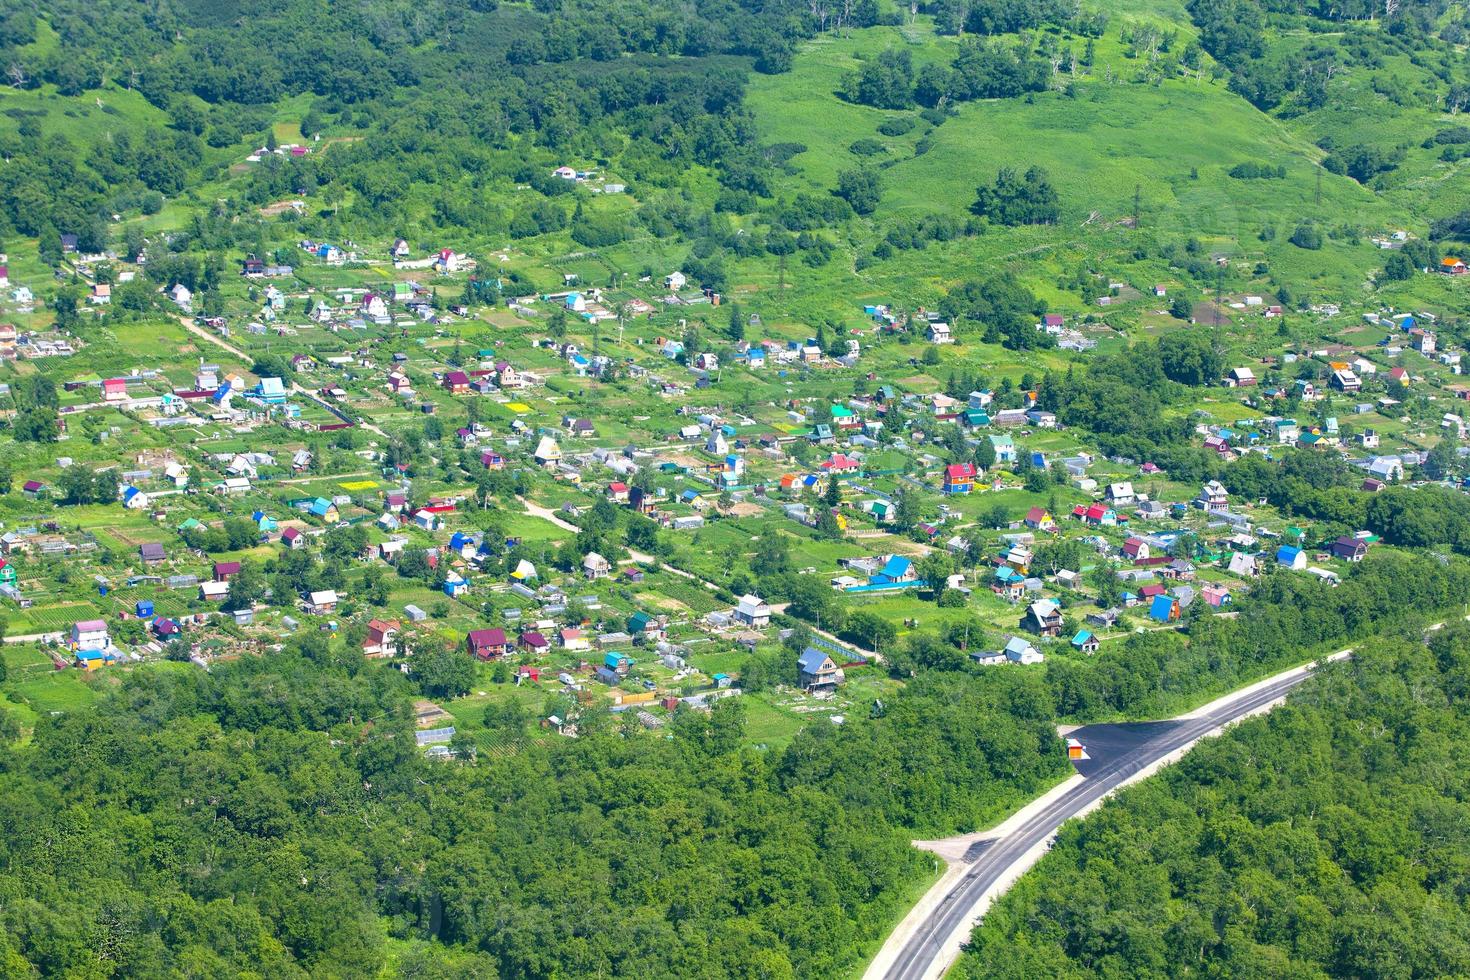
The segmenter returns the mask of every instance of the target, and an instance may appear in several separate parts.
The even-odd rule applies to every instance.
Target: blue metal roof
[[[814,647],[807,647],[800,656],[798,662],[800,669],[810,674],[817,674],[829,657],[827,653]]]

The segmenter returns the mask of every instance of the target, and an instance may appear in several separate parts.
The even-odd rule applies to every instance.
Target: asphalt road
[[[1087,726],[1070,734],[1083,743],[1092,759],[1075,765],[1086,779],[1007,836],[975,848],[979,856],[965,876],[903,948],[886,977],[890,980],[921,980],[933,970],[945,940],[966,923],[979,899],[1027,852],[1054,833],[1066,821],[1117,788],[1141,770],[1204,735],[1278,699],[1310,676],[1310,671],[1275,682],[1198,718],[1148,723]]]

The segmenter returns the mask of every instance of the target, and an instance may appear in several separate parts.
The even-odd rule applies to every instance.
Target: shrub
[[[878,132],[883,135],[891,137],[896,137],[904,135],[913,130],[917,124],[913,116],[901,116],[887,119],[878,126]]]

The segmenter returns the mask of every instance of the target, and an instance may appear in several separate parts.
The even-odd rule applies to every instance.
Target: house
[[[1278,549],[1275,557],[1276,563],[1280,566],[1294,570],[1304,570],[1307,565],[1307,557],[1303,549],[1294,546],[1284,545]]]
[[[111,285],[106,283],[97,283],[93,285],[88,297],[88,303],[96,305],[101,305],[110,304],[111,298]]]
[[[46,489],[45,484],[37,480],[32,479],[24,482],[22,489],[23,495],[31,499],[35,499],[41,495]]]
[[[1079,630],[1070,642],[1073,649],[1085,654],[1094,654],[1100,647],[1100,642],[1094,634],[1087,630]]]
[[[139,554],[142,561],[148,564],[152,564],[164,561],[167,558],[162,544],[155,542],[148,542],[139,546]]]
[[[174,303],[178,306],[185,312],[191,312],[192,308],[192,293],[182,282],[174,285],[170,291],[170,295]]]
[[[1073,515],[1091,526],[1116,526],[1118,522],[1117,512],[1099,503],[1086,507],[1079,505],[1073,509]]]
[[[444,389],[454,394],[463,394],[469,392],[471,383],[467,374],[463,371],[456,370],[445,373],[441,384]]]
[[[1109,502],[1115,507],[1132,505],[1137,499],[1133,486],[1129,480],[1110,484],[1107,489],[1105,495]]]
[[[397,620],[383,620],[374,618],[369,621],[366,637],[363,642],[363,653],[369,656],[385,656],[392,653],[401,625]]]
[[[950,327],[947,323],[939,322],[933,322],[928,325],[927,332],[927,338],[929,342],[937,345],[954,344],[954,339]]]
[[[975,464],[971,463],[950,464],[946,467],[943,491],[948,494],[967,494],[973,491],[977,472]]]
[[[1444,274],[1456,276],[1470,273],[1470,267],[1462,260],[1456,257],[1447,257],[1441,260],[1439,271]]]
[[[760,598],[752,594],[745,594],[739,601],[733,612],[734,618],[739,622],[753,629],[764,629],[769,626],[771,611],[769,606]]]
[[[1057,523],[1051,516],[1051,512],[1044,507],[1033,507],[1026,511],[1025,524],[1033,530],[1057,530]]]
[[[917,573],[911,559],[898,555],[890,555],[881,569],[870,577],[870,584],[898,584],[914,582],[917,578]]]
[[[611,573],[611,563],[597,552],[589,552],[582,561],[583,574],[590,580],[594,580],[606,577]]]
[[[830,691],[845,681],[845,674],[828,653],[815,647],[807,647],[798,658],[799,678],[799,685],[809,692]]]
[[[1367,471],[1371,476],[1384,482],[1395,482],[1404,480],[1404,467],[1403,460],[1397,456],[1379,456],[1371,459],[1368,464]]]
[[[1147,561],[1150,557],[1150,545],[1139,537],[1130,537],[1123,542],[1122,553],[1128,558],[1134,561]]]
[[[424,530],[431,532],[439,530],[442,526],[443,520],[439,514],[426,508],[421,508],[413,514],[413,520],[416,526]]]
[[[532,630],[521,633],[518,639],[518,644],[522,649],[531,654],[543,654],[548,651],[550,646],[549,642],[541,632]]]
[[[1005,662],[1027,665],[1041,663],[1044,659],[1041,653],[1024,637],[1012,636],[1008,640],[1001,652]]]
[[[199,582],[199,598],[206,602],[223,601],[228,595],[229,587],[226,582],[218,581]]]
[[[499,628],[491,628],[470,631],[467,636],[466,644],[468,653],[481,660],[489,660],[506,654],[509,649],[509,641],[504,630]]]
[[[1157,622],[1168,623],[1177,621],[1180,616],[1180,602],[1176,597],[1165,594],[1161,594],[1153,596],[1149,610],[1149,617]]]
[[[1216,513],[1228,510],[1228,493],[1222,484],[1214,479],[1203,484],[1201,491],[1194,501],[1194,505],[1207,513]]]
[[[309,594],[307,604],[309,612],[318,615],[329,615],[335,611],[339,599],[337,593],[333,590],[321,590]]]
[[[132,486],[125,486],[121,492],[121,500],[126,509],[143,509],[149,506],[150,500],[147,494]]]
[[[664,277],[663,283],[665,288],[673,291],[678,291],[684,289],[687,283],[687,277],[680,271],[674,271]]]
[[[213,577],[215,582],[227,582],[234,576],[239,574],[241,570],[241,562],[216,562],[213,567]]]
[[[1219,585],[1207,584],[1201,590],[1201,596],[1208,605],[1215,608],[1220,608],[1232,602],[1232,596],[1228,588]]]
[[[298,550],[306,545],[306,539],[299,529],[292,527],[287,527],[281,534],[280,541],[288,548],[292,550]]]
[[[1247,387],[1257,385],[1257,380],[1252,369],[1245,367],[1238,367],[1230,370],[1225,380],[1226,387]]]
[[[1346,368],[1340,368],[1333,371],[1330,381],[1332,387],[1345,393],[1355,393],[1361,390],[1362,384],[1361,380],[1355,372]]]
[[[542,436],[537,445],[534,455],[535,462],[543,466],[551,466],[561,461],[562,455],[556,440],[549,436]]]
[[[466,594],[470,588],[470,582],[457,572],[451,570],[446,576],[442,589],[445,595],[454,598]]]
[[[1232,573],[1244,577],[1253,578],[1259,575],[1259,569],[1256,556],[1239,552],[1232,555],[1227,569]]]
[[[1017,450],[1013,438],[1008,434],[988,436],[994,450],[997,463],[1006,464],[1014,464],[1017,459]]]
[[[1362,561],[1368,550],[1368,545],[1366,541],[1360,538],[1345,536],[1340,536],[1330,544],[1329,550],[1335,558],[1354,563]]]
[[[75,622],[70,632],[69,647],[74,653],[107,650],[111,645],[107,623],[102,618]]]
[[[616,503],[627,503],[629,499],[629,486],[625,483],[619,481],[609,483],[605,489],[605,497],[610,501]]]
[[[647,490],[637,486],[630,487],[628,507],[641,514],[652,514],[656,508],[656,499],[653,491]]]
[[[1026,616],[1021,625],[1044,637],[1054,638],[1060,635],[1062,627],[1062,614],[1056,602],[1048,599],[1044,599],[1031,603],[1028,607]]]

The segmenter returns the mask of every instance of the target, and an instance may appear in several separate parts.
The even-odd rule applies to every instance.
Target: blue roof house
[[[1161,594],[1154,597],[1149,610],[1149,617],[1159,622],[1166,623],[1175,621],[1179,618],[1180,612],[1179,602],[1173,595]]]
[[[1278,565],[1295,570],[1305,570],[1307,563],[1306,555],[1300,547],[1284,545],[1276,552],[1276,560]]]
[[[912,562],[909,558],[898,555],[891,555],[881,570],[870,576],[870,585],[884,585],[916,582],[916,572]]]

